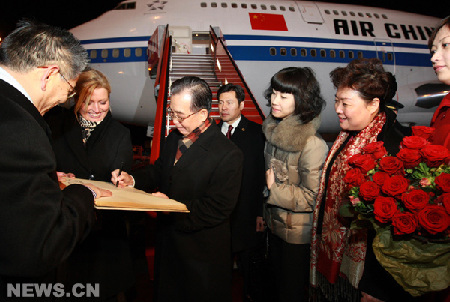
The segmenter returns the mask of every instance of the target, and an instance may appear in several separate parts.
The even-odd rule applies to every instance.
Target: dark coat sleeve
[[[93,201],[92,193],[85,187],[80,185],[72,185],[61,191],[56,179],[55,169],[56,165],[49,139],[41,126],[24,110],[14,104],[9,106],[4,102],[0,115],[0,188],[1,195],[0,207],[0,276],[32,277],[44,275],[61,263],[71,252],[76,244],[85,237],[94,220]]]
[[[184,219],[177,220],[177,228],[186,231],[196,231],[205,228],[216,226],[228,220],[236,204],[240,189],[242,173],[242,168],[243,156],[240,150],[236,146],[222,157],[215,168],[209,176],[208,181],[199,186],[204,188],[203,194],[190,198],[180,198],[178,200],[186,205],[190,212],[188,216],[184,215]],[[183,187],[177,189],[178,193],[183,191]],[[200,184],[203,181],[199,180]],[[200,167],[198,171],[202,170]]]
[[[215,226],[227,220],[234,208],[237,200],[240,188],[242,173],[243,154],[236,146],[222,135],[215,125],[211,127],[194,143],[174,167],[174,161],[179,135],[175,132],[168,136],[161,155],[154,164],[133,173],[136,183],[135,188],[146,190],[157,190],[186,205],[190,212],[189,214],[173,214],[175,220],[174,224],[180,230],[188,232]]]
[[[241,150],[244,156],[242,183],[239,199],[239,203],[236,209],[241,211],[249,217],[252,217],[252,221],[255,222],[255,216],[263,217],[263,191],[266,183],[265,178],[265,167],[264,154],[265,138],[262,131],[261,125],[255,123],[247,120],[243,115],[242,120],[231,139]],[[248,203],[251,206],[243,207],[242,203]]]

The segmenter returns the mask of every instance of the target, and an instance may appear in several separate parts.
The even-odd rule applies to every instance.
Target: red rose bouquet
[[[349,160],[350,169],[344,179],[349,188],[349,204],[344,206],[340,213],[355,217],[351,227],[359,227],[368,225],[360,222],[370,220],[377,232],[373,245],[374,251],[378,260],[400,285],[413,295],[417,296],[427,292],[444,289],[449,286],[450,256],[450,169],[449,165],[450,153],[446,147],[431,144],[427,141],[434,128],[424,127],[413,127],[413,136],[404,137],[397,156],[389,156],[381,142],[374,142],[364,147],[361,154],[354,155]]]

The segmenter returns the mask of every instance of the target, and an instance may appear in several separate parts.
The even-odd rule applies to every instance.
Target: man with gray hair
[[[55,167],[56,163],[50,140],[50,131],[42,115],[57,104],[64,102],[71,96],[78,76],[88,63],[87,54],[76,38],[70,33],[64,30],[43,24],[22,21],[14,31],[4,39],[0,47],[0,194],[0,301],[6,294],[6,284],[13,282],[55,282],[54,276],[57,266],[68,257],[76,244],[86,236],[94,222],[94,197],[110,196],[111,192],[103,190],[93,186],[71,185],[61,191]]]
[[[112,173],[112,182],[119,181],[119,187],[135,184],[136,189],[159,190],[154,196],[174,199],[186,205],[189,213],[158,214],[158,237],[155,256],[155,301],[162,302],[185,301],[208,302],[231,302],[231,235],[229,218],[235,206],[240,189],[242,169],[243,155],[236,145],[225,137],[210,116],[212,93],[207,83],[198,77],[186,76],[173,82],[171,89],[171,98],[168,112],[176,127],[167,138],[160,156],[154,164],[133,173],[133,177],[125,172],[119,174],[117,170]]]

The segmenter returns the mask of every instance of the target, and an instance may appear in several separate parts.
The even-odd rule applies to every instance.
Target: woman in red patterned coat
[[[347,187],[344,181],[344,177],[349,169],[348,160],[352,155],[360,153],[364,146],[375,141],[383,141],[386,149],[392,155],[397,153],[403,136],[393,111],[385,107],[385,100],[389,92],[389,73],[384,70],[379,59],[360,59],[352,61],[347,67],[334,69],[330,75],[334,85],[337,89],[335,104],[335,110],[338,116],[341,130],[328,155],[323,170],[314,215],[311,252],[311,280],[313,301],[406,301],[411,298],[381,266],[373,254],[371,246],[374,234],[368,234],[366,230],[350,230],[349,225],[339,214],[339,209],[346,200]]]

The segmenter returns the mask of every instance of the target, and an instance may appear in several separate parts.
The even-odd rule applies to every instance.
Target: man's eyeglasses
[[[66,97],[70,98],[74,96],[75,94],[76,96],[76,92],[74,88],[70,83],[62,74],[58,69],[58,72],[63,80],[69,85],[71,89],[68,93],[68,96]]]
[[[181,123],[185,120],[192,116],[193,115],[199,112],[199,111],[192,113],[185,117],[179,117],[169,106],[168,110],[167,108],[168,114],[171,120],[173,120],[177,119],[179,123]]]

